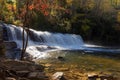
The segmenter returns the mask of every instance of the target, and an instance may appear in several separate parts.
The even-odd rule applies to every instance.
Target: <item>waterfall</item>
[[[38,31],[31,29],[30,28],[28,40],[28,45],[26,51],[30,56],[32,56],[33,59],[36,59],[50,57],[51,55],[47,53],[49,52],[59,50],[81,50],[85,52],[85,53],[87,52],[91,53],[98,52],[116,53],[120,53],[120,48],[112,49],[114,48],[105,48],[107,47],[93,45],[85,44],[80,35],[70,34],[54,33],[46,31]],[[2,24],[5,28],[6,30],[7,28],[7,35],[5,32],[5,36],[7,36],[8,38],[5,37],[5,40],[13,41],[16,42],[17,46],[17,48],[22,48],[22,33],[23,29],[21,27],[9,24]],[[25,40],[27,35],[25,31]]]
[[[81,49],[84,44],[84,43],[80,35],[70,34],[55,33],[44,31],[38,31],[31,29],[30,29],[28,41],[28,46],[26,52],[33,56],[35,58],[39,58],[44,57],[48,54],[44,53],[47,52],[54,50],[70,50]],[[7,32],[9,41],[15,41],[17,43],[17,47],[20,48],[22,48],[22,30],[24,30],[20,27],[18,27],[14,25],[9,24],[5,24],[6,29],[7,27]],[[25,31],[25,37],[26,39],[26,35],[27,35]]]

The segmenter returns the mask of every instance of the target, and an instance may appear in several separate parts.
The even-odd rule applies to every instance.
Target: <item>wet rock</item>
[[[44,71],[44,66],[41,65],[37,65],[38,64],[32,63],[32,62],[28,62],[28,61],[13,61],[14,60],[4,61],[4,65],[6,65],[9,70],[16,71],[16,72],[22,71],[24,72],[27,73],[27,71],[33,72],[33,71],[39,71],[39,72],[43,72]],[[26,71],[26,72],[25,71]]]
[[[38,49],[40,51],[44,51],[53,49],[57,49],[55,48],[50,46],[42,45],[40,46],[35,48]]]
[[[55,80],[64,80],[62,79],[64,74],[63,72],[55,72],[57,73],[53,74],[52,79]]]
[[[16,74],[20,77],[24,77],[29,76],[27,75],[31,72],[29,71],[16,71]]]
[[[59,71],[69,71],[69,68],[57,68],[54,70]]]
[[[17,46],[16,42],[12,41],[4,41],[5,47],[7,50],[9,49],[13,49],[18,47]]]
[[[10,77],[8,77],[4,80],[15,80],[17,79]]]
[[[36,79],[39,80],[47,80],[48,78],[45,74],[44,72],[31,72],[30,74],[29,72],[28,78],[32,80]]]
[[[0,27],[2,27],[2,32],[5,34],[2,34],[3,38],[3,40],[8,41],[9,40],[8,35],[7,29],[5,24],[4,23],[0,23]]]
[[[100,78],[96,78],[96,80],[102,80]]]
[[[3,67],[0,63],[0,80],[4,80],[5,78],[5,74],[4,65]]]
[[[5,50],[3,40],[3,31],[1,23],[0,25],[0,58],[4,56],[5,54]]]
[[[65,61],[65,58],[61,56],[58,56],[57,59],[61,61]]]
[[[28,80],[30,79],[24,78],[20,78],[17,80]]]
[[[12,59],[20,59],[21,49],[19,48],[17,48],[17,46],[16,42],[10,41],[4,41],[5,46],[6,50],[5,54],[7,58]]]
[[[29,77],[28,75],[29,78],[34,77],[45,76],[45,73],[41,72],[30,72]]]
[[[82,73],[75,71],[77,72],[72,73],[75,75],[80,76],[78,77],[82,77],[86,76]]]
[[[99,76],[101,80],[115,80],[113,76],[112,75],[104,74]]]
[[[52,66],[52,64],[46,63],[44,66],[47,68]]]
[[[15,79],[20,80],[48,80],[48,78],[43,71],[44,71],[44,67],[42,65],[38,65],[32,62],[24,61],[20,61],[8,60],[4,60],[6,61],[2,61],[2,62],[4,66],[3,67],[5,66],[5,67],[4,71],[3,69],[0,69],[0,80],[15,80],[13,79],[17,80]],[[2,66],[0,64],[0,66],[1,68]],[[5,78],[6,77],[8,78]]]
[[[96,80],[98,78],[98,74],[94,73],[88,73],[88,80]]]
[[[55,47],[49,46],[46,48],[51,49],[57,49]]]

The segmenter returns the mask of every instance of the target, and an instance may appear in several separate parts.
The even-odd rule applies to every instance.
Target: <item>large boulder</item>
[[[38,65],[33,62],[23,61],[18,61],[8,60],[3,62],[6,67],[11,70],[16,71],[38,71],[42,72],[44,69],[45,68],[41,65]]]
[[[12,41],[4,41],[6,51],[5,54],[7,58],[14,59],[18,59],[19,61],[21,54],[20,56],[21,52],[21,49],[19,48],[17,48],[17,46],[16,42]]]
[[[0,62],[1,63],[0,68],[0,80],[18,80],[18,78],[21,78],[19,80],[34,80],[35,77],[35,80],[47,80],[48,78],[43,71],[44,71],[44,66],[40,65],[37,64],[31,61],[32,62],[24,61],[19,61],[9,60],[5,60]]]
[[[17,48],[17,46],[16,42],[12,41],[4,41],[5,46],[6,50],[8,50],[12,49]]]

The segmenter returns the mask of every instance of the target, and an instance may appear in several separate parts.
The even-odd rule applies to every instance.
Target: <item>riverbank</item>
[[[94,80],[94,78],[98,79],[99,80],[105,80],[103,79],[110,80],[119,80],[120,78],[120,63],[119,54],[109,53],[99,53],[91,52],[93,53],[86,52],[79,50],[64,50],[62,51],[58,51],[47,53],[43,53],[45,54],[49,54],[50,56],[49,58],[43,59],[35,60],[35,62],[29,61],[20,61],[10,60],[5,59],[5,62],[2,58],[1,60],[3,64],[6,63],[5,66],[9,67],[11,68],[7,68],[3,69],[5,67],[3,66],[1,70],[1,71],[4,70],[5,72],[6,73],[2,72],[1,75],[1,76],[5,75],[5,78],[9,78],[10,77],[14,79],[12,80],[55,80],[53,76],[54,75],[56,75],[55,79],[60,77],[61,78],[57,80],[88,80],[89,78],[93,78],[89,80]],[[36,67],[33,66],[37,64],[39,67],[43,67],[42,71],[36,70]],[[16,47],[15,43],[13,42],[11,42],[11,48],[12,46]],[[16,50],[12,50],[14,51],[9,52],[9,54],[11,54]],[[5,80],[9,80],[11,79],[7,79]],[[30,77],[31,75],[32,77],[32,78]],[[9,45],[8,47],[10,47]],[[14,67],[14,71],[13,69]],[[114,55],[116,56],[113,56]],[[26,65],[28,66],[25,66]]]
[[[64,74],[65,80],[88,80],[88,79],[88,78],[92,78],[93,79],[89,79],[89,80],[94,80],[95,77],[96,79],[97,80],[102,80],[106,79],[107,80],[118,80],[120,79],[119,75],[120,77],[120,66],[119,68],[120,64],[119,62],[120,60],[118,58],[112,57],[114,58],[109,57],[96,55],[86,54],[78,52],[59,52],[56,54],[52,54],[53,57],[52,58],[39,60],[38,61],[37,63],[43,64],[45,67],[45,72],[48,73],[49,76],[51,76],[56,72],[63,72]],[[104,78],[104,79],[100,79],[103,78]],[[58,58],[57,56],[58,54]],[[66,55],[63,55],[64,54]],[[62,56],[59,56],[60,55]]]
[[[20,61],[10,60],[6,59],[1,61],[0,70],[0,80],[119,80],[120,78],[120,72],[119,63],[114,61],[115,60],[105,59],[101,59],[101,61],[100,62],[100,58],[96,57],[98,58],[87,56],[83,58],[81,57],[83,56],[79,56],[81,59],[79,62],[77,57],[75,60],[75,56],[72,56],[72,58],[70,57],[69,59],[64,57],[53,58],[45,59],[38,60],[37,63],[35,63],[31,61]],[[76,61],[74,63],[73,59]],[[112,64],[111,66],[109,65]]]

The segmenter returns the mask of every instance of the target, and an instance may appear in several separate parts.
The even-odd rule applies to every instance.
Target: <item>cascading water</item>
[[[84,44],[83,40],[82,40],[81,36],[73,34],[69,34],[53,33],[49,32],[45,31],[45,32],[40,31],[36,31],[32,29],[30,29],[29,37],[28,46],[26,52],[33,56],[35,58],[41,58],[46,56],[49,55],[44,52],[47,52],[55,50],[66,50],[70,49],[68,50],[75,49],[82,49],[82,48]],[[17,44],[18,48],[22,48],[22,29],[21,27],[17,27],[13,25],[8,24],[10,25],[5,24],[6,29],[7,27],[8,38],[9,36],[9,41],[15,41]],[[26,33],[25,31],[25,35],[26,37]]]
[[[28,41],[28,46],[26,50],[26,52],[30,54],[33,58],[37,59],[38,58],[44,58],[50,56],[50,55],[46,53],[48,52],[58,50],[83,50],[85,52],[94,52],[96,51],[103,52],[101,51],[108,52],[120,53],[120,49],[107,49],[102,47],[100,48],[99,46],[89,45],[84,44],[83,40],[82,40],[81,36],[73,34],[69,34],[53,33],[45,31],[44,32],[42,31],[38,31],[31,29],[30,29]],[[4,25],[7,29],[7,30],[9,41],[15,41],[17,44],[18,48],[22,48],[22,30],[24,30],[20,27],[17,27],[13,25],[4,24]],[[27,35],[25,31],[25,39]]]

